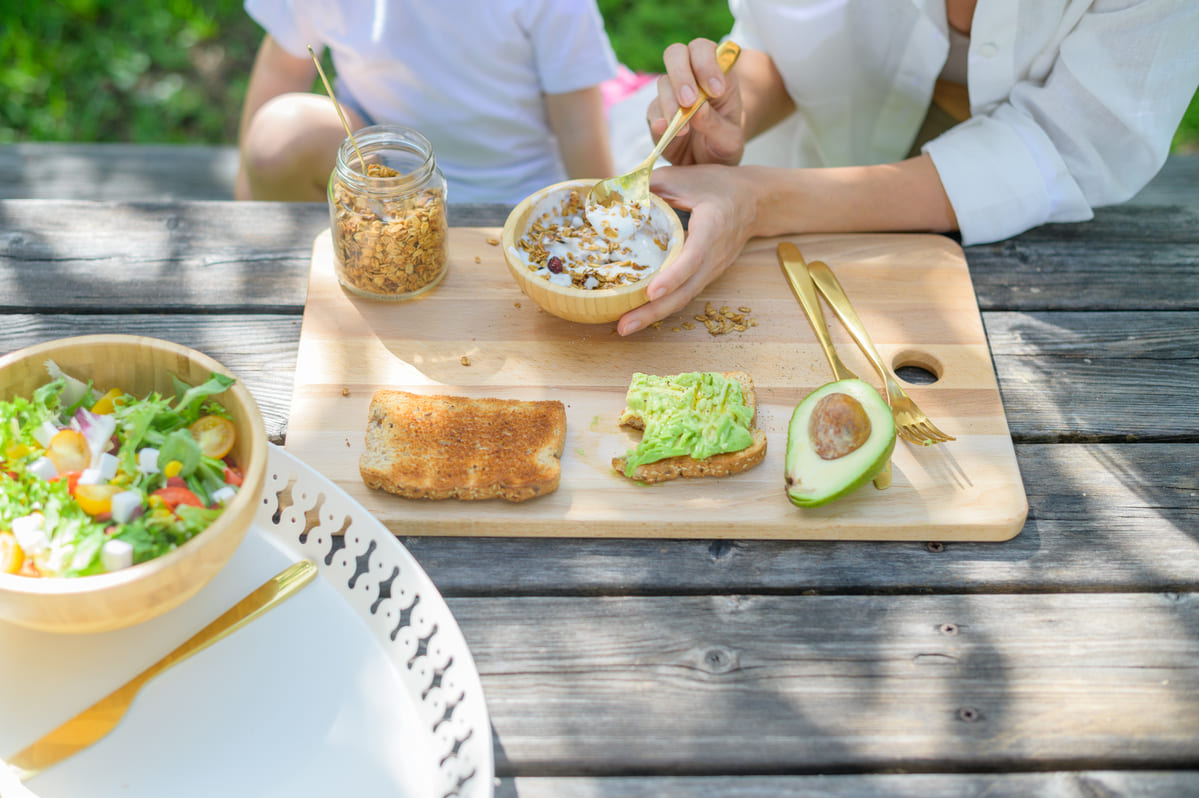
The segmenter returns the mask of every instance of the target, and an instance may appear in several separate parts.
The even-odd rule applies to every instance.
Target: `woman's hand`
[[[621,335],[629,335],[680,310],[734,261],[749,238],[754,234],[755,190],[744,168],[715,165],[681,167],[665,167],[652,172],[651,190],[676,208],[691,212],[688,233],[679,256],[651,279],[646,291],[651,301],[623,315],[616,328]]]
[[[716,60],[716,43],[706,39],[697,39],[686,45],[679,43],[669,45],[664,54],[665,74],[658,79],[658,97],[648,106],[647,117],[651,134],[657,142],[680,107],[691,107],[699,97],[698,87],[702,86],[710,98],[681,129],[662,155],[673,164],[737,164],[741,159],[746,139],[742,126],[743,108],[736,67],[727,74],[723,73]]]

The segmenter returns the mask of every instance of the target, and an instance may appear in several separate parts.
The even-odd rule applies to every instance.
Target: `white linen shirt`
[[[1199,83],[1199,3],[1194,0],[979,0],[973,17],[967,72],[971,117],[921,147],[932,158],[958,219],[963,245],[1002,240],[1044,223],[1092,219],[1094,207],[1122,202],[1135,194],[1161,169],[1182,116]],[[923,121],[950,48],[944,0],[730,0],[736,24],[729,38],[772,56],[798,109],[791,119],[746,148],[746,161],[796,167],[864,165],[899,161],[907,155]]]
[[[594,0],[372,0],[246,0],[245,9],[290,55],[307,59],[309,43],[318,54],[328,47],[340,86],[349,91],[355,103],[377,124],[401,124],[416,129],[430,139],[437,161],[448,182],[448,198],[455,202],[517,202],[545,186],[566,179],[566,171],[545,108],[544,95],[566,93],[599,84],[617,74],[617,63]]]

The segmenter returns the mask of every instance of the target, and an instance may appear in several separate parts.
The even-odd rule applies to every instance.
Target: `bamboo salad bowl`
[[[95,633],[138,624],[169,611],[193,596],[228,563],[252,524],[260,501],[266,472],[268,444],[261,414],[253,397],[240,380],[214,399],[230,412],[238,435],[231,455],[243,473],[243,483],[236,496],[212,525],[178,548],[154,559],[109,573],[71,578],[38,578],[0,573],[0,620],[43,631],[69,633]],[[146,337],[123,335],[94,335],[62,339],[33,346],[0,357],[0,400],[31,396],[34,390],[50,380],[44,363],[52,359],[65,373],[104,388],[116,387],[139,398],[156,391],[167,397],[175,394],[171,374],[193,385],[204,382],[214,372],[234,376],[211,357],[175,343]]]
[[[536,218],[546,200],[556,201],[576,189],[585,197],[597,181],[593,179],[576,179],[554,184],[530,195],[517,205],[509,215],[502,230],[501,244],[508,269],[524,293],[546,312],[570,321],[595,324],[615,322],[625,313],[647,302],[647,287],[653,272],[637,282],[617,287],[591,290],[553,284],[530,271],[514,245],[525,235],[532,219]],[[675,259],[681,250],[684,238],[683,228],[675,211],[660,197],[651,194],[655,218],[670,231],[670,244],[662,268]]]

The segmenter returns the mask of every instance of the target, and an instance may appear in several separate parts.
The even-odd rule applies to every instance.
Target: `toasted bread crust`
[[[370,405],[366,438],[366,449],[359,462],[361,478],[369,488],[384,490],[407,498],[479,500],[499,497],[516,503],[554,492],[559,485],[560,459],[565,443],[566,417],[562,402],[422,395],[385,389],[375,392]]]
[[[678,478],[723,477],[742,472],[762,462],[766,456],[767,442],[765,433],[757,427],[751,429],[755,441],[750,446],[737,452],[717,454],[701,460],[685,456],[677,456],[638,466],[629,478],[635,481],[653,484]],[[621,475],[625,475],[626,457],[614,457],[611,464]]]
[[[750,446],[736,452],[722,453],[700,460],[687,456],[677,456],[638,466],[629,478],[635,481],[647,483],[658,483],[678,478],[721,477],[739,473],[759,464],[765,459],[767,440],[764,432],[755,426],[757,415],[756,391],[749,373],[741,371],[722,373],[726,379],[735,379],[741,384],[744,402],[753,412],[750,423],[754,441]],[[644,419],[626,409],[619,420],[620,425],[644,430]],[[612,459],[613,468],[625,477],[626,457],[619,456]]]

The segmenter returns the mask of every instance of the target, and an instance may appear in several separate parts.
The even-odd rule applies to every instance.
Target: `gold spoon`
[[[680,108],[648,157],[640,164],[628,173],[596,182],[591,191],[588,201],[607,206],[613,202],[634,203],[643,203],[649,200],[649,187],[651,171],[656,160],[682,127],[709,97],[703,89],[698,87],[699,97],[688,109]],[[716,54],[718,63],[724,73],[729,71],[738,58],[741,48],[733,41],[727,41],[718,46]]]
[[[360,162],[363,175],[368,175],[366,163],[358,147],[357,143],[339,103],[318,59],[311,45],[307,44],[308,50],[329,97],[332,101],[339,118],[345,129],[355,152]]]

